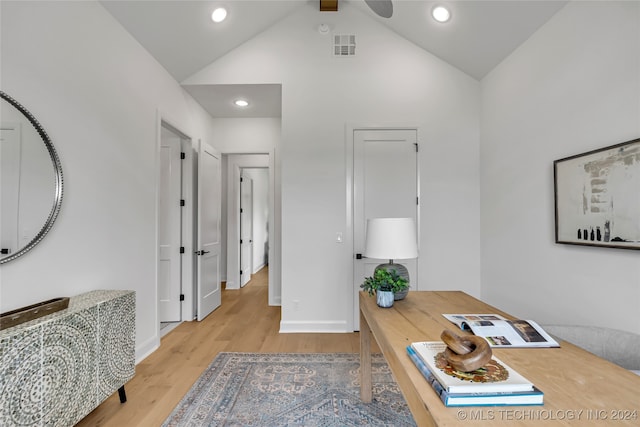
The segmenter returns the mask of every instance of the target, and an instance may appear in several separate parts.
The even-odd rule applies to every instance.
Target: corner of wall
[[[160,347],[160,338],[157,334],[146,341],[136,346],[135,354],[136,362],[135,360],[136,365],[142,362],[146,358],[154,352]]]

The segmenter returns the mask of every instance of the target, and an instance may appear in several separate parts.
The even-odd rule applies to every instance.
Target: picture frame
[[[640,138],[553,161],[554,169],[555,239],[556,244],[566,244],[640,250]]]

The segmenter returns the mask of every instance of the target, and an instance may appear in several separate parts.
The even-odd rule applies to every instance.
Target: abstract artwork
[[[555,209],[555,239],[557,243],[630,249],[640,249],[640,138],[600,149],[554,161]]]

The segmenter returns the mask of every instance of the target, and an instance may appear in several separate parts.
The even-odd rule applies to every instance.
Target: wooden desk
[[[513,317],[462,292],[450,291],[419,292],[411,291],[405,300],[395,302],[392,308],[378,308],[374,297],[360,291],[361,399],[369,403],[372,397],[371,356],[371,335],[375,338],[405,398],[418,426],[454,426],[469,425],[480,426],[501,424],[507,426],[563,426],[567,425],[640,426],[640,377],[567,342],[561,341],[561,348],[494,349],[494,354],[531,381],[545,393],[543,406],[457,407],[445,407],[406,353],[406,346],[415,341],[439,341],[442,330],[446,328],[455,330],[456,326],[445,319],[441,313],[496,313],[512,319]]]

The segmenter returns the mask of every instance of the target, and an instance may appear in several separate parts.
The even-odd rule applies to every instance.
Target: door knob
[[[200,251],[196,251],[195,254],[200,256],[210,252],[211,251],[198,250]]]

